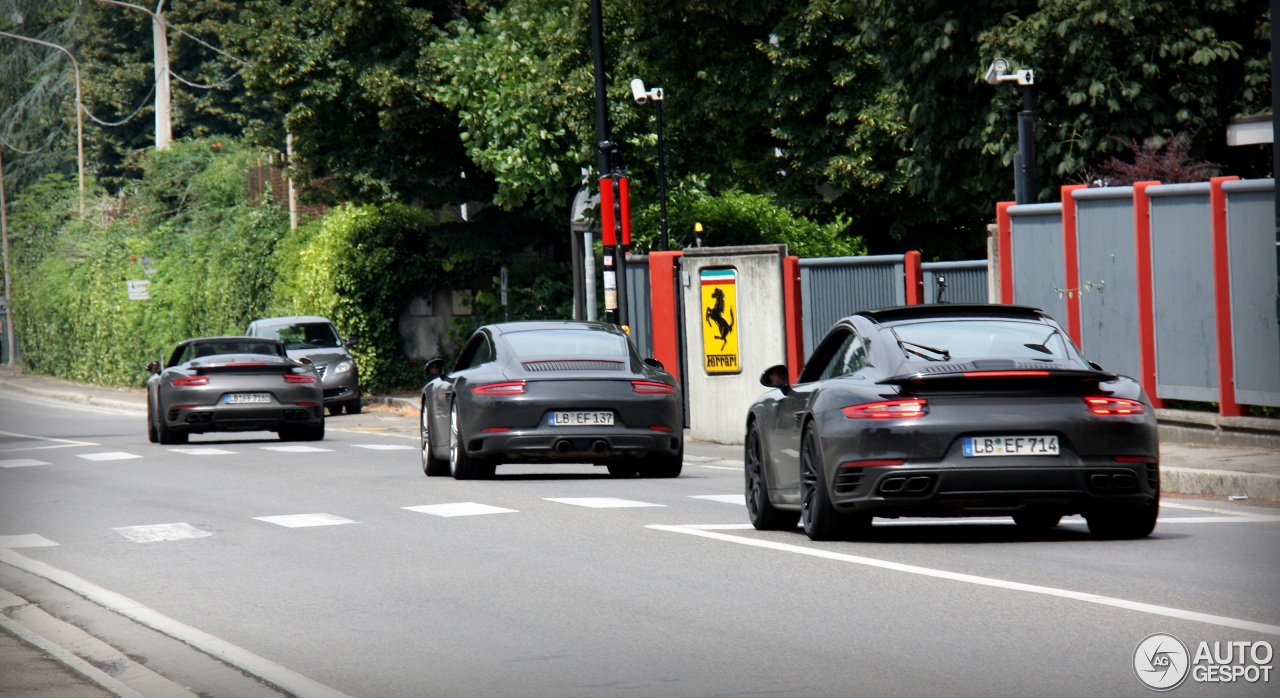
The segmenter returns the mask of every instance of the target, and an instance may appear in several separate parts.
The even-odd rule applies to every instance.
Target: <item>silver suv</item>
[[[330,320],[320,316],[291,316],[261,319],[251,322],[245,334],[249,336],[277,339],[284,343],[288,357],[295,359],[307,359],[314,364],[321,380],[325,405],[331,415],[339,415],[345,407],[348,414],[358,414],[362,408],[358,369],[354,359],[346,348],[358,343],[355,337],[342,338]]]

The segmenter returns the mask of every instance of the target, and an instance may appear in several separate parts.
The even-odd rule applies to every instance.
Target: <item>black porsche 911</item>
[[[677,381],[653,359],[641,359],[629,337],[615,326],[606,323],[567,321],[532,321],[487,325],[476,330],[462,349],[452,369],[445,372],[439,361],[428,364],[428,370],[438,372],[423,388],[420,413],[422,465],[426,476],[451,474],[456,479],[490,477],[501,462],[588,463],[606,466],[614,476],[678,477],[683,467],[683,401]]]
[[[289,358],[279,340],[257,337],[206,337],[189,339],[177,344],[163,368],[158,361],[148,363],[148,435],[151,442],[165,444],[186,444],[191,434],[213,432],[275,431],[282,440],[323,440],[325,427],[322,390],[314,366]]]
[[[1138,538],[1153,532],[1159,508],[1159,452],[1155,412],[1139,383],[1089,363],[1052,319],[1038,309],[1005,305],[925,305],[861,312],[838,322],[817,347],[793,386],[786,383],[786,366],[772,367],[760,377],[771,389],[751,405],[745,435],[745,482],[748,517],[756,529],[790,529],[800,521],[811,540],[853,538],[870,526],[873,517],[1011,516],[1019,526],[1035,529],[1056,526],[1064,515],[1083,514],[1093,535],[1106,538]]]

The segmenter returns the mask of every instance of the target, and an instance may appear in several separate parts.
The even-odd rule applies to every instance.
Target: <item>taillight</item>
[[[471,392],[476,396],[511,396],[523,394],[525,391],[526,381],[514,381],[512,382],[504,382],[482,385],[471,388]]]
[[[675,387],[668,384],[654,381],[635,380],[631,382],[635,392],[641,394],[673,394],[675,391]]]
[[[1145,413],[1145,407],[1141,402],[1128,399],[1109,397],[1085,397],[1085,402],[1090,412],[1096,415],[1107,416],[1125,416],[1141,414]]]
[[[199,376],[194,376],[179,378],[172,381],[171,384],[176,387],[186,387],[207,385],[209,381],[208,376],[201,375]]]
[[[314,376],[307,374],[296,374],[291,373],[287,374],[284,374],[284,381],[289,384],[312,384],[316,382],[316,380]]]
[[[905,461],[901,459],[875,459],[873,460],[851,461],[842,463],[839,467],[844,468],[879,467],[904,465]]]
[[[1050,375],[1049,371],[1039,370],[1005,370],[1001,371],[972,371],[963,373],[964,378],[1005,378],[1028,377],[1046,377]]]
[[[909,419],[921,417],[928,413],[927,400],[921,399],[905,399],[861,404],[842,408],[843,415],[851,419]]]

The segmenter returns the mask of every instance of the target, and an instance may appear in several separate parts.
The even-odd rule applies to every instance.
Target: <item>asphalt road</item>
[[[1134,648],[1152,633],[1170,633],[1195,653],[1199,643],[1280,642],[1280,511],[1219,501],[1167,500],[1154,536],[1141,541],[1095,541],[1078,518],[1042,535],[1027,535],[1006,519],[954,521],[878,521],[869,541],[812,544],[801,532],[756,532],[746,523],[738,448],[690,443],[684,475],[675,480],[618,480],[591,466],[500,466],[496,480],[463,482],[422,476],[412,416],[383,411],[331,418],[324,442],[284,444],[269,434],[197,436],[184,448],[148,444],[141,413],[81,406],[0,392],[0,557],[0,585],[100,638],[137,662],[202,695],[499,696],[850,696],[1151,695],[1135,675]],[[1178,695],[1276,695],[1271,682],[1183,683]]]

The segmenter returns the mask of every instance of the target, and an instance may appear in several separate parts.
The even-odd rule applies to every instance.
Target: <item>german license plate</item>
[[[555,411],[549,414],[548,420],[549,426],[612,426],[614,422],[614,414],[610,411]]]
[[[251,404],[270,403],[272,400],[270,393],[234,393],[226,395],[226,402],[229,404]]]
[[[1004,456],[1059,456],[1059,445],[1057,436],[1045,435],[1047,436],[998,436],[966,437],[963,441],[963,452],[965,457]]]

